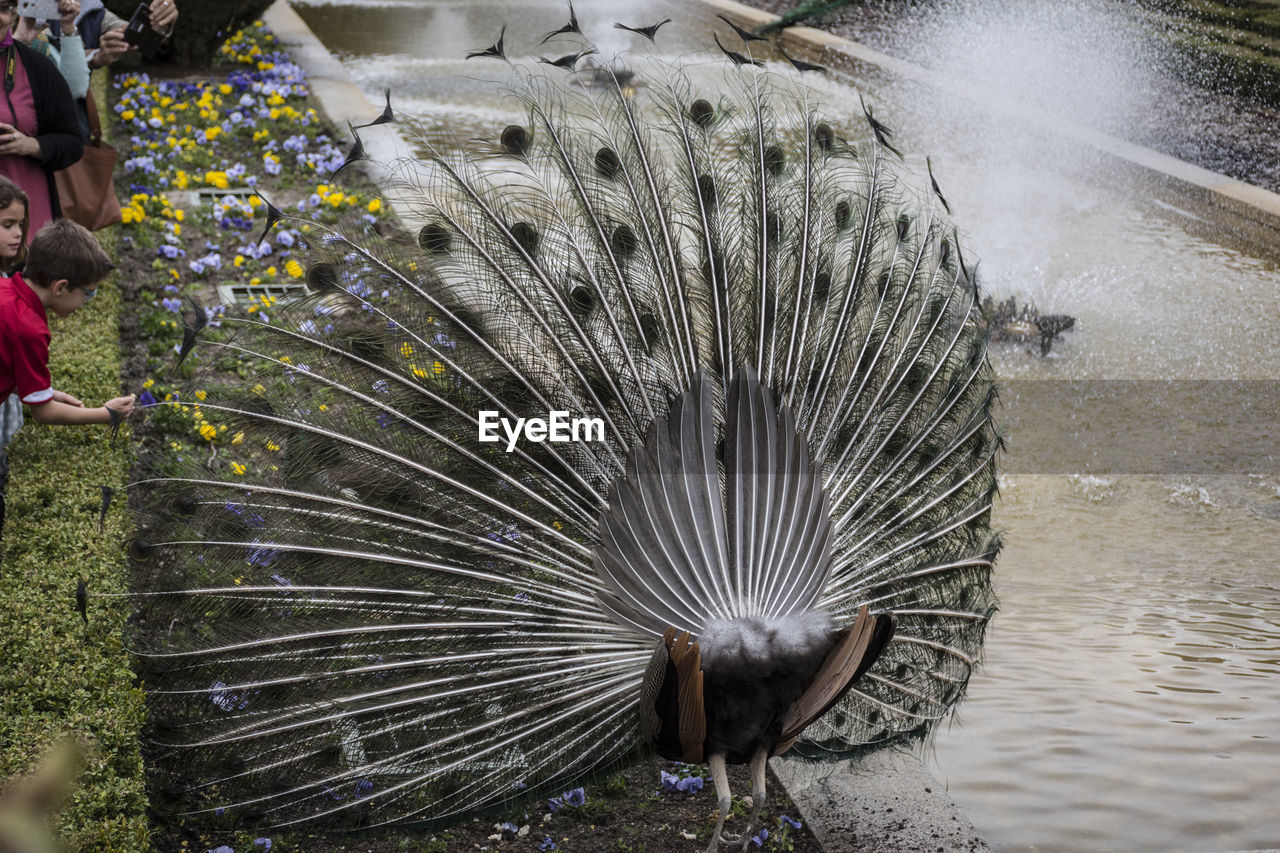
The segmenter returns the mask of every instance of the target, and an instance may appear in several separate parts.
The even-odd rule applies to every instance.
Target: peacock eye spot
[[[420,231],[418,241],[421,248],[428,253],[434,255],[444,255],[449,253],[451,244],[451,234],[444,226],[437,223],[425,225]]]
[[[337,271],[333,264],[325,262],[320,262],[312,265],[308,268],[306,275],[306,281],[309,288],[314,291],[337,289],[339,281]]]
[[[690,106],[688,112],[690,119],[701,128],[707,128],[711,125],[714,119],[714,109],[710,103],[704,99],[697,99]]]
[[[602,147],[596,153],[594,160],[596,171],[603,177],[610,180],[615,179],[622,169],[622,164],[617,154],[611,149],[607,147]]]
[[[779,176],[782,172],[785,166],[786,158],[784,153],[781,148],[776,145],[769,145],[764,150],[763,155],[763,159],[766,170],[772,176]]]
[[[698,177],[697,182],[698,188],[698,192],[704,206],[710,208],[716,206],[717,196],[716,187],[714,179],[709,175],[704,174]]]
[[[588,313],[595,307],[596,301],[595,296],[591,289],[585,284],[579,284],[571,289],[569,296],[570,305],[576,314],[583,315]]]
[[[613,232],[610,238],[610,247],[617,254],[626,257],[631,256],[636,250],[638,243],[635,233],[631,228],[625,225],[620,225]]]
[[[814,130],[814,137],[818,145],[824,150],[830,150],[833,144],[835,136],[834,132],[830,126],[824,123],[820,123]]]
[[[526,253],[531,255],[536,252],[540,237],[538,232],[532,224],[525,222],[518,222],[510,227],[510,232],[513,239]]]
[[[530,140],[529,133],[520,125],[509,125],[503,130],[500,139],[503,149],[508,153],[514,156],[524,156],[527,152]]]
[[[782,226],[780,217],[775,212],[768,212],[765,218],[765,232],[768,241],[775,243],[780,240],[782,233]]]
[[[189,494],[182,494],[176,498],[173,505],[177,513],[182,516],[188,517],[194,514],[197,508],[198,504],[195,498]]]
[[[134,539],[129,546],[129,554],[132,559],[140,562],[149,560],[152,555],[153,547],[150,543],[142,539]]]
[[[639,318],[639,326],[651,354],[661,337],[661,328],[655,316],[650,313],[642,313]]]
[[[824,271],[819,273],[815,276],[814,283],[813,297],[815,301],[825,301],[829,295],[831,280],[830,274]]]
[[[834,213],[836,229],[843,230],[848,227],[848,224],[851,212],[850,204],[846,201],[839,201],[836,206]]]

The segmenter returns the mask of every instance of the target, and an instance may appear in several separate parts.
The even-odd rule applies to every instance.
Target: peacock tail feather
[[[567,85],[564,70],[520,71],[517,93],[528,119],[485,141],[456,142],[444,128],[397,119],[419,152],[399,163],[391,194],[408,230],[381,237],[314,224],[305,256],[310,297],[223,323],[232,333],[213,346],[257,366],[258,382],[210,394],[201,407],[218,412],[264,450],[249,470],[198,465],[136,486],[146,507],[135,555],[139,612],[131,639],[150,695],[164,806],[202,815],[224,810],[275,825],[322,819],[350,825],[453,821],[525,796],[555,794],[646,749],[636,706],[655,641],[668,625],[697,634],[710,618],[772,616],[819,606],[847,627],[863,605],[896,616],[897,633],[870,672],[800,736],[797,751],[832,756],[929,732],[963,694],[996,604],[989,577],[1000,542],[989,526],[1000,440],[991,418],[996,395],[974,283],[960,260],[957,229],[930,195],[915,189],[872,135],[841,128],[794,79],[750,66],[725,66],[714,84],[679,67],[629,58],[643,84]],[[595,441],[478,441],[483,411],[501,418],[599,419]],[[648,588],[623,588],[617,580],[624,540],[665,568]],[[627,493],[644,518],[617,511]],[[734,445],[745,423],[762,432]]]

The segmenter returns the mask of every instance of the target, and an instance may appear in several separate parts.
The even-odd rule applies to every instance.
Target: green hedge
[[[90,597],[87,627],[76,610],[74,594],[78,578],[84,577],[92,594],[122,594],[128,592],[128,570],[122,545],[131,529],[123,508],[131,454],[125,427],[113,448],[107,426],[40,426],[29,419],[11,447],[0,577],[0,782],[35,768],[52,744],[68,733],[83,736],[95,746],[54,823],[57,834],[74,850],[96,853],[138,853],[150,848],[139,734],[145,719],[145,701],[120,640],[129,608],[126,598]],[[118,323],[121,297],[110,279],[93,302],[69,318],[52,322],[51,367],[55,386],[96,406],[121,393]],[[101,484],[113,487],[117,494],[101,535],[98,531]],[[114,255],[115,229],[97,233],[109,253]],[[99,79],[98,104],[107,102]]]

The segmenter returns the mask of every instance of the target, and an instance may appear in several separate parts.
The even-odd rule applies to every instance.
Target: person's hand
[[[92,64],[95,67],[105,67],[133,48],[124,38],[124,28],[121,27],[101,33],[99,43],[99,47]]]
[[[126,418],[132,413],[136,399],[134,395],[129,395],[122,397],[114,398],[108,401],[104,404],[104,408],[110,409],[118,412]]]
[[[38,141],[28,136],[9,124],[0,123],[0,155],[15,155],[39,158],[41,153]]]
[[[29,46],[41,29],[41,26],[34,17],[23,16],[18,19],[17,24],[13,31],[13,37],[18,41]]]
[[[55,389],[53,392],[52,400],[74,406],[83,408],[85,403],[70,395]]]
[[[166,37],[170,35],[178,17],[178,12],[175,0],[154,0],[150,7],[150,24],[153,30],[159,34]]]
[[[59,0],[59,11],[61,18],[61,33],[65,36],[73,36],[76,32],[75,18],[79,15],[80,10],[80,4],[79,0]]]

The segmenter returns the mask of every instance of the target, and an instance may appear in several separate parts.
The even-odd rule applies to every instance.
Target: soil
[[[409,828],[378,834],[342,835],[261,832],[257,837],[271,837],[271,853],[452,853],[464,851],[564,851],[568,853],[699,853],[707,848],[719,812],[709,776],[703,789],[695,794],[661,791],[660,771],[676,773],[679,767],[656,758],[636,765],[608,782],[585,787],[585,804],[551,813],[544,802],[529,803],[521,813],[475,819],[439,832]],[[760,848],[748,843],[748,850],[818,853],[823,849],[805,823],[798,830],[781,823],[780,814],[800,821],[798,810],[771,772],[766,786],[769,793],[759,824],[769,829],[770,837]],[[199,853],[226,844],[239,853],[259,853],[264,846],[254,846],[252,833],[234,839],[161,823],[154,839],[154,849],[160,853]],[[729,767],[730,789],[736,792],[749,792],[750,783],[746,767]],[[725,835],[737,835],[746,818],[737,813],[726,822]],[[743,810],[742,802],[735,798],[735,812]],[[514,832],[501,826],[507,822],[516,827]],[[725,844],[725,853],[739,848]]]

